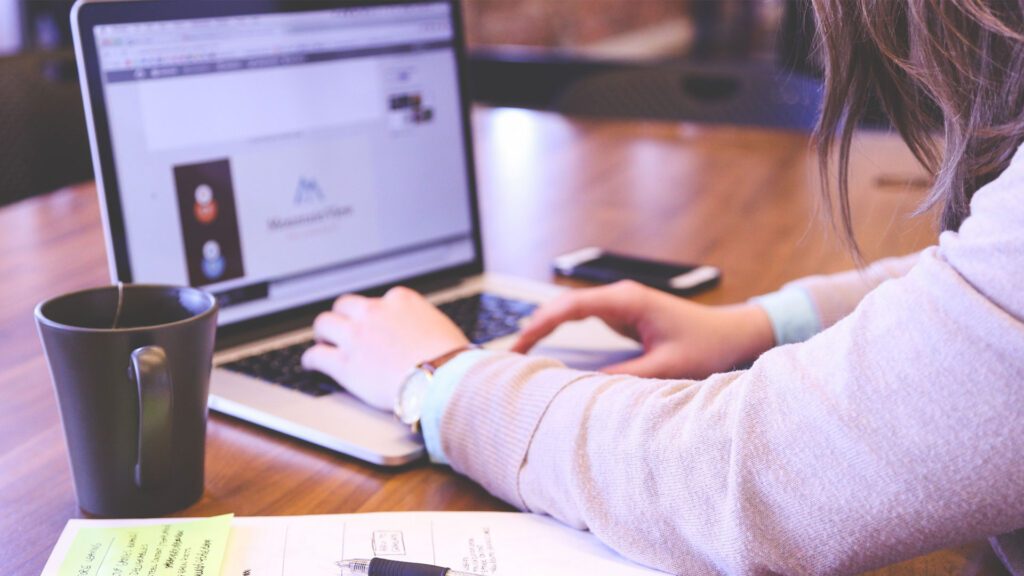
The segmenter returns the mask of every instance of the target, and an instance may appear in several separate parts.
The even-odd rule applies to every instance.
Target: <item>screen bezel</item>
[[[133,281],[111,139],[98,56],[92,29],[96,25],[162,21],[273,13],[291,13],[330,9],[444,2],[449,5],[454,39],[466,172],[470,205],[474,257],[472,261],[426,274],[401,278],[386,285],[365,286],[360,292],[377,293],[399,284],[418,286],[451,281],[482,273],[484,264],[473,151],[465,44],[459,0],[308,0],[301,2],[282,0],[237,0],[230,2],[197,2],[193,0],[91,1],[87,0],[77,5],[73,15],[83,75],[90,105],[87,112],[92,117],[93,152],[101,178],[98,182],[98,193],[105,204],[105,222],[107,229],[108,255],[116,280],[128,283]],[[242,331],[330,307],[334,297],[219,327],[218,336]]]

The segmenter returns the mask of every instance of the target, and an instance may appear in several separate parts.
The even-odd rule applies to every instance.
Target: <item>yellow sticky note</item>
[[[229,514],[195,521],[139,526],[104,527],[80,527],[58,572],[58,576],[219,576],[233,516]]]

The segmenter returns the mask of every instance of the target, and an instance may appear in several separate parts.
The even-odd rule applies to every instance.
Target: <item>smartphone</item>
[[[596,247],[589,247],[554,258],[553,269],[558,275],[602,283],[607,283],[625,279],[630,279],[652,287],[676,294],[692,294],[715,286],[721,278],[721,272],[718,268],[711,266],[676,264],[612,253]]]

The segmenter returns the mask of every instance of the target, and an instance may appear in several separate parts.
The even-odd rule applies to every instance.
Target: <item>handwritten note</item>
[[[338,576],[337,560],[378,557],[437,565],[487,576],[564,576],[568,574],[613,574],[617,576],[653,576],[661,573],[637,565],[617,555],[589,533],[569,528],[549,518],[531,514],[475,512],[404,512],[262,518],[245,517],[235,518],[223,572],[225,576]]]
[[[233,515],[229,514],[195,521],[138,526],[84,527],[79,529],[56,576],[219,576],[226,548]]]

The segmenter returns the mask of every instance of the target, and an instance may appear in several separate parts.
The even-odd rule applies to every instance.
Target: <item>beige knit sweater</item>
[[[802,280],[828,328],[805,343],[777,347],[763,355],[749,370],[714,375],[703,381],[664,381],[573,371],[552,361],[502,353],[476,363],[459,385],[444,414],[441,427],[443,449],[454,469],[475,479],[494,494],[523,509],[549,515],[594,534],[623,555],[647,565],[678,574],[841,574],[854,573],[1024,526],[1024,150],[1019,150],[1007,171],[973,197],[972,214],[957,232],[942,233],[937,244],[912,260],[887,260],[865,272]]]

